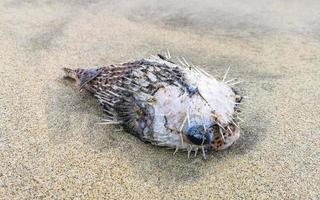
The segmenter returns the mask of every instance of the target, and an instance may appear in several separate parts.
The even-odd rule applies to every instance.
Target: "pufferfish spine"
[[[228,148],[239,138],[240,130],[237,120],[237,113],[240,109],[239,105],[243,97],[239,94],[238,89],[232,88],[238,82],[225,81],[228,70],[222,81],[218,81],[209,74],[197,66],[190,64],[183,58],[179,65],[171,61],[169,52],[165,57],[161,55],[125,63],[92,69],[73,69],[64,68],[67,76],[76,80],[81,88],[85,89],[94,94],[100,103],[106,116],[102,124],[121,124],[125,130],[145,142],[164,147],[175,148],[175,152],[180,149],[188,151],[188,158],[193,150],[195,154],[200,149],[206,158],[205,150],[222,150]]]

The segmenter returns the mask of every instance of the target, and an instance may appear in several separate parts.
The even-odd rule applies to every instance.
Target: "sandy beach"
[[[0,6],[0,199],[320,199],[320,43],[320,2],[315,0],[290,2],[283,0],[256,1],[252,0],[217,1],[169,1],[143,0],[129,1],[73,0],[69,1],[2,0]],[[247,96],[241,116],[241,138],[227,151],[211,153],[206,161],[200,156],[187,160],[187,154],[182,152],[172,155],[173,151],[146,144],[113,126],[97,125],[104,116],[95,98],[85,92],[80,92],[75,84],[63,78],[62,67],[90,67],[124,62],[163,52],[168,49],[175,56],[182,56],[205,69],[216,78],[221,78],[230,65],[229,78],[238,78],[245,81],[239,85]]]

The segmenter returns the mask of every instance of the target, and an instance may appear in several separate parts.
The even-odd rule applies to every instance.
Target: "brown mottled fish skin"
[[[136,61],[91,69],[74,69],[64,68],[67,77],[75,79],[81,88],[88,90],[97,97],[107,117],[103,120],[105,124],[122,124],[126,131],[146,142],[161,146],[167,146],[172,148],[188,150],[188,157],[191,151],[202,149],[205,157],[204,149],[208,149],[221,150],[231,145],[239,136],[237,126],[234,122],[226,125],[223,130],[219,127],[219,123],[214,124],[206,129],[204,125],[204,131],[211,131],[205,136],[200,136],[203,144],[197,144],[197,139],[187,134],[185,130],[172,130],[166,126],[166,116],[163,117],[165,121],[164,125],[169,136],[172,135],[172,138],[168,137],[168,141],[163,142],[164,138],[154,131],[157,113],[155,113],[155,105],[157,100],[155,96],[160,89],[177,88],[181,91],[181,95],[187,94],[190,98],[197,93],[201,96],[196,87],[188,83],[184,72],[181,67],[175,64],[160,54],[158,58],[154,60],[143,59]],[[231,93],[236,97],[235,102],[239,103],[243,99],[234,88]],[[238,104],[235,104],[234,111],[238,110]]]
[[[151,109],[148,113],[148,108],[143,108],[139,101],[147,101],[162,85],[162,83],[174,84],[181,88],[182,92],[184,91],[183,87],[184,83],[183,75],[179,68],[173,69],[165,65],[160,65],[156,63],[150,63],[143,60],[126,63],[118,65],[112,65],[95,69],[83,69],[69,70],[70,77],[75,77],[79,82],[80,87],[84,88],[97,96],[107,115],[107,119],[111,121],[121,121],[129,132],[145,142],[146,134],[151,134],[152,128],[152,120]],[[135,120],[139,121],[139,125],[133,124]],[[138,93],[142,93],[140,95],[134,95]],[[140,96],[141,99],[136,99]]]

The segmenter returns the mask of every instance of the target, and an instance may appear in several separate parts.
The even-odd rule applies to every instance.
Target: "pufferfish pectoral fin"
[[[114,124],[121,124],[127,132],[137,137],[143,141],[149,141],[152,136],[154,119],[155,112],[153,106],[147,102],[141,100],[128,91],[125,92],[118,90],[99,92],[96,96],[100,102],[103,106],[106,119]]]
[[[119,102],[115,105],[115,109],[118,115],[118,119],[123,122],[123,126],[127,131],[133,135],[137,136],[140,140],[145,141],[150,141],[150,138],[152,138],[154,119],[155,114],[154,107],[150,104],[144,101],[142,101],[134,97],[132,97],[130,101],[123,102]]]

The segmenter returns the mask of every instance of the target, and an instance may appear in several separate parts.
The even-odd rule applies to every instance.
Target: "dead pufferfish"
[[[160,55],[121,64],[89,69],[74,69],[64,68],[67,77],[75,79],[79,86],[91,92],[98,100],[103,108],[106,117],[101,124],[120,124],[128,132],[145,142],[175,149],[174,155],[179,150],[184,150],[188,152],[188,159],[193,151],[195,156],[200,149],[204,158],[206,158],[206,151],[214,150],[216,151],[225,149],[232,145],[240,136],[239,120],[238,115],[240,111],[239,105],[243,98],[239,93],[239,89],[232,87],[238,83],[233,80],[225,81],[228,71],[226,73],[222,81],[218,81],[202,69],[187,62],[184,58],[177,64],[170,60],[170,52],[164,56]]]

